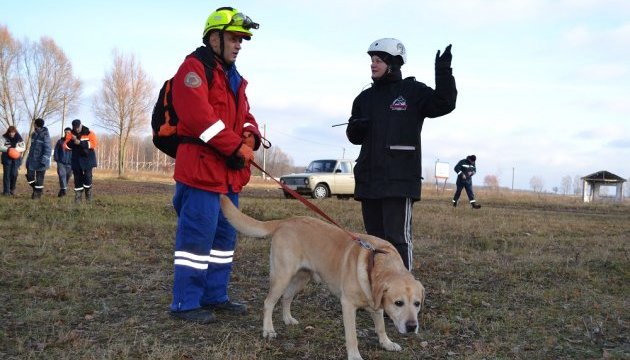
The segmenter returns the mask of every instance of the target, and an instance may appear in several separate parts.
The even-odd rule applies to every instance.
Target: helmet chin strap
[[[224,53],[225,43],[224,38],[225,28],[227,28],[227,24],[223,29],[219,31],[220,45],[220,57],[223,63],[225,63]]]

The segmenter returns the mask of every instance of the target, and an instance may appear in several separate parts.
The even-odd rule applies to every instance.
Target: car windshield
[[[306,169],[305,172],[308,173],[324,172],[328,173],[332,173],[334,170],[336,162],[335,160],[318,160],[316,161],[312,161]]]

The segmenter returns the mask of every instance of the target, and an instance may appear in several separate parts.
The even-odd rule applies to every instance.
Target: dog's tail
[[[254,219],[242,213],[230,200],[227,196],[221,195],[220,197],[221,207],[223,214],[234,228],[240,233],[247,236],[256,237],[264,237],[273,233],[277,227],[277,221],[269,221],[265,222]]]

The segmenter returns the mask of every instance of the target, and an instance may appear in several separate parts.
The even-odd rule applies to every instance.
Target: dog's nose
[[[416,332],[417,328],[417,322],[413,321],[407,321],[406,324],[405,323],[407,333],[412,333]]]

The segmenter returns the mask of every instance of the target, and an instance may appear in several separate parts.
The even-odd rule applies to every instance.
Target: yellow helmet
[[[254,22],[247,16],[230,7],[222,7],[211,13],[206,22],[203,33],[204,39],[209,31],[214,30],[236,32],[246,35],[243,37],[248,41],[253,34],[250,29],[259,29],[259,24]]]

